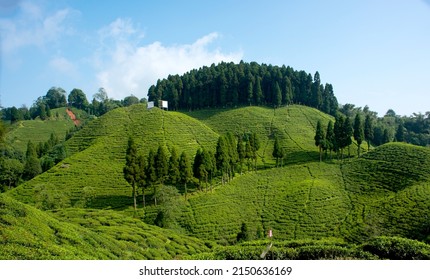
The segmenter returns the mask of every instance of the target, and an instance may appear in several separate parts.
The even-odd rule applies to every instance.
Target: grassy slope
[[[38,205],[47,196],[61,198],[58,202],[60,207],[68,207],[113,208],[123,209],[131,205],[131,189],[123,178],[122,170],[125,162],[125,154],[128,137],[133,136],[142,153],[147,154],[151,148],[155,150],[160,142],[168,147],[176,146],[179,152],[185,151],[192,157],[199,146],[215,146],[218,135],[206,126],[188,116],[174,112],[165,112],[155,108],[148,112],[144,106],[140,104],[131,107],[118,109],[110,112],[102,117],[91,122],[65,144],[71,156],[47,172],[13,190],[9,194],[22,201]]]
[[[305,164],[292,164],[283,168],[265,170],[235,178],[232,182],[212,193],[192,197],[189,201],[188,211],[183,217],[182,223],[191,230],[193,235],[216,241],[222,244],[230,244],[234,242],[242,222],[246,222],[252,235],[256,236],[257,230],[273,228],[274,235],[281,240],[302,239],[316,239],[334,237],[359,242],[381,235],[399,235],[423,240],[430,236],[430,196],[429,171],[430,149],[397,143],[384,145],[370,152],[359,159],[353,159],[342,164],[310,162]]]
[[[54,133],[60,139],[64,139],[66,132],[74,126],[73,122],[66,113],[66,108],[59,108],[51,110],[52,117],[50,119],[43,121],[39,119],[24,121],[20,121],[13,125],[12,125],[11,129],[6,136],[6,142],[12,146],[17,150],[25,153],[28,141],[31,140],[34,144],[38,144],[40,142],[46,142],[50,137],[51,133]],[[75,108],[74,111],[78,111]]]
[[[154,226],[147,225],[136,219],[124,216],[119,213],[111,211],[86,211],[78,209],[64,210],[56,214],[58,219],[47,213],[16,201],[4,195],[0,195],[0,259],[163,259],[182,258],[186,255],[207,252],[208,248],[202,241],[179,235],[171,231],[158,228]]]
[[[351,159],[342,164],[336,161],[319,163],[317,150],[313,142],[314,131],[317,120],[322,119],[325,125],[331,117],[313,109],[302,106],[291,106],[275,110],[266,108],[250,107],[224,111],[208,110],[187,113],[191,118],[183,114],[174,112],[163,112],[157,109],[147,111],[140,105],[115,110],[92,122],[66,143],[73,155],[51,170],[9,193],[19,200],[43,206],[43,201],[54,201],[61,207],[76,207],[128,209],[131,204],[130,190],[121,176],[128,135],[134,135],[142,153],[154,148],[161,142],[169,146],[174,145],[192,155],[200,145],[214,149],[218,135],[229,131],[236,133],[255,131],[259,134],[261,142],[259,165],[273,166],[275,161],[271,157],[274,133],[278,135],[288,151],[287,166],[283,168],[263,170],[236,177],[232,182],[209,193],[202,192],[192,195],[179,222],[191,235],[225,244],[234,242],[242,221],[247,222],[253,235],[259,230],[264,231],[272,227],[278,240],[335,237],[358,241],[380,234],[425,238],[429,227],[424,220],[430,213],[430,196],[427,165],[430,156],[428,149],[402,144],[389,144],[373,150],[359,159]],[[71,211],[56,212],[76,223]],[[79,210],[93,214],[95,220],[104,213],[91,210]],[[150,207],[146,209],[149,216],[156,211]],[[355,147],[350,152],[355,153]]]

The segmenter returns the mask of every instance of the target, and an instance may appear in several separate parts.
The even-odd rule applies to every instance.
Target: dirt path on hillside
[[[67,107],[66,111],[69,116],[74,123],[76,127],[77,126],[81,123],[80,122],[76,117],[74,113],[68,108]]]

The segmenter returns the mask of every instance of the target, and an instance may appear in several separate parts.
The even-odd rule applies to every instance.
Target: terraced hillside
[[[20,152],[25,153],[28,141],[31,140],[34,144],[38,144],[40,142],[47,142],[52,132],[60,139],[64,139],[66,132],[74,127],[74,123],[66,113],[66,108],[59,108],[51,110],[52,117],[44,121],[38,119],[34,120],[20,121],[11,126],[11,131],[6,134],[6,142]],[[74,109],[77,115],[84,114],[81,110]]]
[[[175,230],[195,238],[223,245],[234,245],[243,221],[247,224],[252,239],[264,238],[267,229],[273,229],[274,239],[281,242],[295,240],[317,240],[331,238],[348,243],[362,243],[383,235],[404,237],[430,241],[430,149],[398,143],[384,145],[363,154],[362,158],[334,159],[319,163],[319,156],[313,140],[317,121],[321,120],[325,127],[331,117],[311,108],[295,105],[274,110],[269,108],[247,107],[230,110],[206,110],[183,113],[162,111],[156,108],[148,111],[142,104],[117,109],[91,122],[65,143],[71,156],[47,172],[7,193],[10,197],[45,210],[53,218],[94,231],[104,237],[144,243],[143,231],[147,230],[150,235],[160,229],[146,224],[154,224],[159,208],[149,202],[143,213],[140,208],[133,219],[131,191],[122,174],[128,137],[133,136],[140,152],[145,153],[161,144],[186,152],[191,158],[199,147],[215,150],[218,135],[228,132],[236,134],[257,132],[261,145],[259,152],[258,171],[239,174],[227,185],[216,184],[212,191],[194,191],[185,202],[183,195],[178,198],[180,206],[174,218]],[[271,156],[275,134],[281,141],[282,145],[287,151],[286,165],[282,168],[274,168],[274,160]],[[349,257],[366,258],[367,254],[348,246]],[[151,254],[152,258],[168,258],[167,254]],[[190,252],[205,252],[206,247],[197,247]],[[356,147],[352,147],[351,154],[355,155]],[[176,243],[184,244],[182,237]],[[126,258],[135,258],[132,253]],[[177,250],[169,247],[168,252]]]
[[[342,163],[309,162],[305,164],[291,164],[286,167],[261,171],[236,178],[229,184],[212,193],[192,197],[189,201],[188,211],[183,217],[182,223],[194,235],[225,244],[234,244],[242,222],[247,223],[251,235],[256,239],[260,230],[264,232],[271,228],[278,240],[302,239],[341,238],[355,242],[362,242],[370,238],[381,235],[397,235],[424,240],[430,238],[430,196],[429,169],[430,151],[426,148],[396,143],[379,147],[360,158]]]
[[[199,253],[208,252],[209,248],[201,241],[177,234],[171,231],[144,224],[138,220],[124,216],[119,213],[111,211],[84,211],[77,209],[71,209],[58,213],[58,219],[47,213],[16,201],[0,193],[0,259],[165,259],[182,258],[188,255]]]
[[[217,141],[218,135],[205,125],[183,114],[174,112],[165,112],[156,108],[148,111],[142,104],[135,106],[117,109],[91,122],[80,131],[66,143],[66,148],[71,156],[53,168],[10,192],[12,196],[24,202],[33,204],[45,209],[71,207],[110,208],[123,209],[130,206],[130,199],[131,189],[123,178],[122,170],[125,163],[125,154],[128,137],[133,135],[141,153],[147,154],[151,148],[156,149],[161,142],[168,147],[176,146],[180,152],[186,151],[191,157],[199,147],[213,147]],[[44,207],[45,201],[51,199],[54,205]]]

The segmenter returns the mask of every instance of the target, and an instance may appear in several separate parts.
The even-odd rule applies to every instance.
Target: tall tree
[[[66,91],[60,87],[51,87],[48,91],[45,97],[46,105],[50,107],[49,108],[53,109],[67,106],[66,95]]]
[[[137,147],[133,139],[134,138],[129,137],[128,142],[128,144],[126,154],[126,163],[123,169],[123,172],[125,180],[131,185],[132,189],[132,193],[134,204],[134,210],[136,210],[137,206],[137,201],[136,184],[138,180],[139,174],[140,173],[138,160],[137,157]]]
[[[242,137],[238,137],[237,144],[237,151],[239,162],[240,173],[242,176],[243,167],[243,163],[246,157],[246,149],[244,144],[242,140]]]
[[[229,156],[229,152],[228,143],[225,136],[221,135],[218,139],[215,156],[217,169],[221,172],[222,180],[223,185],[225,183],[227,178],[226,177],[228,173],[230,160]]]
[[[148,185],[153,187],[154,191],[154,195],[156,192],[157,176],[156,165],[156,153],[151,148],[148,154],[147,163],[145,171],[146,180]],[[154,197],[154,201],[155,205],[157,205],[157,201],[155,195]]]
[[[314,137],[315,143],[315,144],[319,149],[320,159],[320,163],[322,160],[322,151],[324,144],[325,146],[324,140],[325,142],[325,133],[324,131],[320,120],[318,120],[316,129],[316,133]]]
[[[395,136],[395,140],[398,142],[404,142],[405,138],[404,137],[404,127],[402,123],[400,123],[397,128]]]
[[[71,106],[76,107],[76,108],[85,110],[89,104],[87,98],[85,94],[82,90],[74,88],[70,93],[68,97],[68,101],[70,105]]]
[[[255,104],[258,105],[262,105],[264,98],[264,97],[261,85],[261,78],[259,77],[258,76],[255,80],[254,88]]]
[[[138,172],[136,179],[136,181],[137,187],[142,189],[142,198],[143,208],[145,208],[146,204],[145,194],[145,190],[147,186],[146,174],[145,169],[146,171],[146,166],[147,160],[143,155],[139,155],[137,158]]]
[[[387,128],[385,128],[383,132],[383,142],[382,142],[383,144],[387,143],[391,141],[389,132]]]
[[[164,185],[164,182],[168,174],[168,157],[164,147],[160,144],[158,147],[157,152],[155,156],[155,168],[157,176],[157,181],[160,185]],[[158,189],[155,185],[154,192],[154,197],[157,197],[157,193]],[[157,203],[156,200],[155,203]]]
[[[168,175],[169,173],[169,179],[171,184],[175,185],[179,182],[180,178],[179,167],[179,156],[176,148],[174,147],[171,148],[170,155],[171,153],[169,160],[169,170]]]
[[[344,141],[345,147],[348,147],[348,157],[350,157],[350,146],[352,143],[352,139],[351,139],[353,135],[353,126],[350,117],[346,117],[344,125],[344,132],[345,134],[343,139]]]
[[[361,145],[364,139],[364,125],[362,121],[361,115],[357,113],[355,117],[354,124],[354,139],[356,140],[358,147],[358,157],[360,157],[361,147]]]
[[[180,179],[181,183],[184,184],[184,188],[185,200],[187,200],[187,185],[192,179],[192,171],[191,164],[185,152],[182,152],[180,156],[179,161]]]
[[[273,87],[273,94],[274,106],[275,108],[279,108],[281,106],[282,102],[282,95],[281,90],[279,86],[278,82],[275,82]]]
[[[335,148],[339,150],[341,154],[341,158],[343,159],[343,150],[345,146],[346,148],[345,141],[345,130],[344,132],[345,124],[345,119],[343,115],[339,114],[338,114],[335,121],[334,126],[335,144],[336,144]]]
[[[328,124],[325,138],[326,140],[326,147],[330,152],[330,157],[331,159],[331,154],[334,149],[336,144],[335,142],[336,140],[334,132],[333,124],[334,123],[330,120]]]
[[[26,158],[26,159],[24,167],[24,171],[23,175],[24,179],[29,180],[42,173],[42,170],[40,162],[37,156],[36,148],[35,147],[31,141],[29,141],[27,145]]]
[[[216,160],[213,152],[205,149],[203,149],[203,163],[207,172],[208,172],[208,176],[207,175],[206,177],[206,181],[209,176],[210,179],[210,184],[212,184],[212,178],[216,171]],[[206,187],[207,185],[207,181],[206,183]]]
[[[273,150],[272,155],[276,160],[276,167],[282,166],[282,162],[285,155],[285,153],[284,149],[280,145],[278,136],[275,136],[275,141],[273,145]]]
[[[368,152],[370,149],[370,141],[372,141],[374,136],[374,130],[371,117],[368,113],[365,118],[364,131],[364,138],[367,142],[368,146]]]
[[[201,181],[205,179],[205,175],[207,175],[207,171],[206,170],[203,162],[204,160],[203,150],[199,148],[196,153],[193,164],[193,176],[199,180],[199,186],[201,189]]]

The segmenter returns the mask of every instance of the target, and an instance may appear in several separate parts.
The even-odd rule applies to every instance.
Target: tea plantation
[[[428,259],[430,255],[430,149],[401,143],[384,144],[367,152],[363,149],[361,158],[356,157],[357,145],[351,144],[351,157],[341,160],[334,155],[319,163],[318,149],[314,143],[316,124],[319,119],[325,128],[332,117],[312,108],[296,105],[279,108],[249,107],[189,112],[169,112],[155,108],[148,111],[142,104],[116,109],[88,123],[65,143],[68,153],[68,157],[48,171],[0,196],[1,225],[0,238],[3,259],[201,259],[257,259],[267,244],[266,232],[272,228],[274,245],[266,259]],[[260,142],[256,171],[237,172],[230,182],[223,185],[217,177],[213,180],[211,188],[198,188],[193,182],[186,200],[182,189],[164,205],[155,206],[151,188],[146,193],[146,207],[142,209],[140,196],[138,209],[134,212],[131,190],[123,175],[128,137],[133,137],[140,153],[146,155],[161,144],[169,150],[173,147],[193,158],[199,147],[214,151],[219,136],[228,132],[238,135],[256,132]],[[272,153],[275,136],[287,153],[283,167],[276,167]],[[155,226],[161,210],[170,207],[168,223],[162,228]],[[247,225],[247,242],[237,242],[242,223]]]

